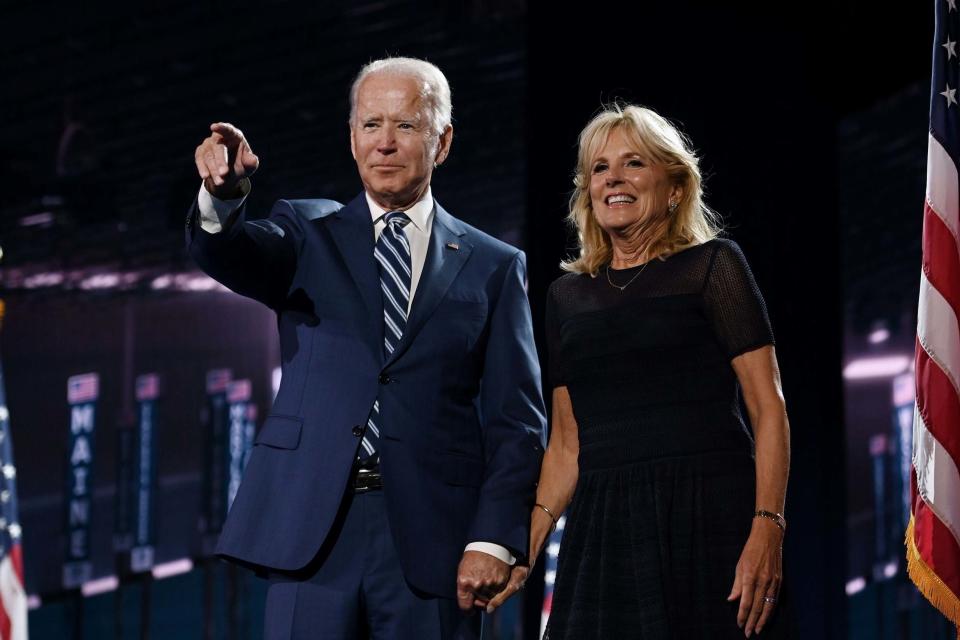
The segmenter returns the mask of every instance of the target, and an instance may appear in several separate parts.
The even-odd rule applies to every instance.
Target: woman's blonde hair
[[[568,223],[576,230],[579,243],[579,255],[561,263],[561,268],[567,271],[595,276],[600,268],[612,260],[612,248],[609,236],[599,225],[594,214],[590,195],[591,163],[614,130],[622,130],[630,144],[650,160],[664,168],[670,181],[681,188],[682,193],[675,211],[671,212],[662,234],[651,243],[647,254],[662,258],[688,247],[706,242],[721,233],[720,217],[705,204],[699,161],[687,137],[666,119],[650,109],[630,104],[614,104],[601,112],[590,121],[580,134],[576,172],[573,180],[575,187],[569,202]]]

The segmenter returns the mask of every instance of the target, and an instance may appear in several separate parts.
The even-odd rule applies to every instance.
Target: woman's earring
[[[679,204],[675,201],[671,201],[668,206],[668,209],[670,213],[674,213],[677,209]]]

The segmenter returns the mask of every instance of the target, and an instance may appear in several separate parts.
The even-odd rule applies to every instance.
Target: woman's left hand
[[[736,622],[743,629],[748,639],[755,630],[758,634],[765,625],[775,606],[779,594],[782,576],[782,548],[783,532],[772,520],[758,517],[754,518],[751,531],[737,565],[733,587],[727,600],[732,601],[741,598]]]

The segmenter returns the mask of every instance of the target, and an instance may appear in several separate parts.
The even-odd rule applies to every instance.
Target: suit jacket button
[[[363,432],[363,428],[359,425],[355,425],[352,429],[352,434],[357,437],[358,437],[362,436]]]
[[[390,383],[391,382],[391,378],[386,374],[380,374],[379,378],[378,379],[379,383],[385,385]]]

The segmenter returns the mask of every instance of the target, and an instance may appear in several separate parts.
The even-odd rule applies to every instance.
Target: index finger
[[[238,128],[230,123],[224,122],[218,122],[210,125],[211,131],[220,134],[226,141],[231,142],[242,140],[244,137],[242,131]]]

